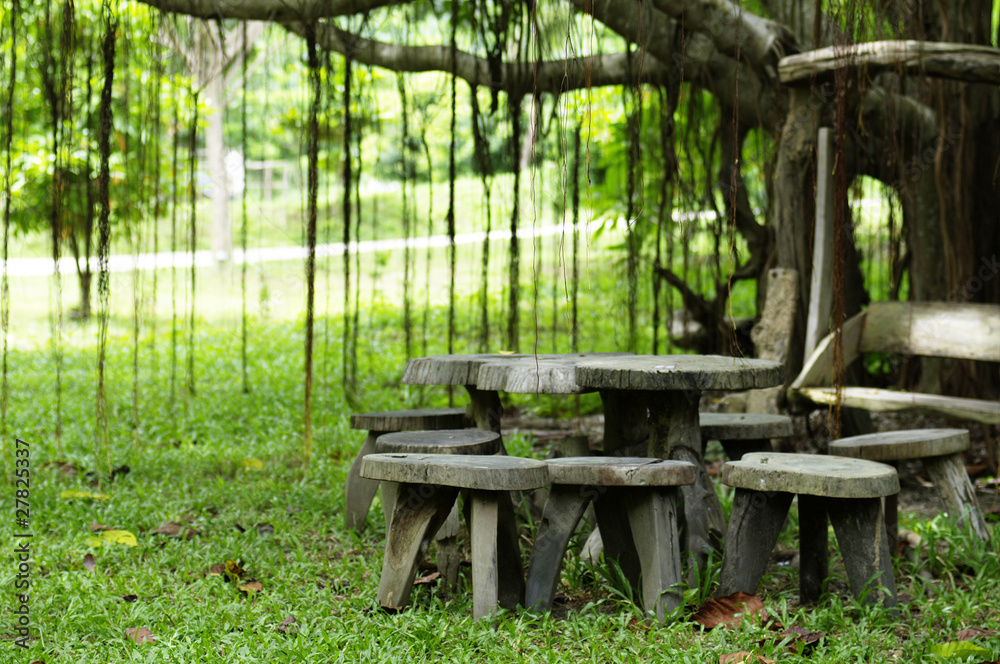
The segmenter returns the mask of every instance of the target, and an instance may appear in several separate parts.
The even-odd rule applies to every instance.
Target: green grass
[[[62,437],[56,438],[55,374],[43,288],[16,308],[9,366],[10,397],[4,455],[10,465],[15,435],[31,445],[32,641],[26,652],[14,645],[11,624],[15,562],[12,526],[5,525],[0,574],[4,595],[0,662],[220,662],[282,661],[633,662],[637,661],[714,662],[723,654],[749,649],[782,662],[935,661],[929,650],[967,627],[997,627],[995,601],[1000,588],[997,544],[978,544],[939,519],[924,524],[924,546],[916,562],[897,562],[898,590],[908,597],[898,618],[880,609],[860,606],[846,595],[832,591],[813,607],[797,606],[797,572],[787,567],[773,567],[760,590],[770,616],[825,635],[810,653],[794,654],[759,623],[702,633],[689,619],[693,608],[712,595],[719,561],[685,595],[685,605],[662,626],[644,621],[611,566],[590,566],[571,555],[565,566],[562,589],[572,602],[566,618],[507,612],[487,621],[473,622],[468,582],[455,593],[435,586],[417,587],[409,609],[392,616],[374,608],[385,530],[375,517],[360,536],[344,529],[342,485],[362,435],[347,427],[350,412],[446,404],[443,388],[411,388],[397,383],[405,361],[397,303],[377,298],[362,311],[356,387],[348,394],[342,386],[339,314],[318,321],[313,451],[307,463],[302,448],[302,324],[291,305],[285,315],[251,316],[250,394],[241,391],[238,326],[232,312],[215,309],[206,293],[195,339],[196,395],[185,394],[187,347],[183,328],[174,373],[167,314],[144,318],[139,341],[138,436],[133,425],[133,354],[127,296],[117,306],[110,331],[107,370],[109,444],[95,445],[95,323],[67,322],[62,338]],[[616,351],[624,342],[620,282],[596,269],[588,282],[582,315],[584,346]],[[529,298],[524,311],[523,348],[568,350],[565,312],[553,315],[542,298],[536,328]],[[263,589],[249,596],[209,569],[236,560]],[[459,300],[460,351],[475,350],[475,295]],[[136,536],[137,546],[110,543],[95,548],[91,523],[127,530]],[[427,353],[444,352],[445,310],[435,306],[428,317]],[[574,405],[554,399],[539,403],[525,396],[512,404],[569,418]],[[528,435],[513,435],[507,444],[515,455],[540,455]],[[195,534],[187,540],[151,532],[168,521],[182,523]],[[1000,638],[978,637],[983,662],[1000,657]],[[833,591],[843,588],[845,576],[831,536]],[[151,629],[157,643],[130,644],[127,628]],[[108,500],[62,498],[62,491],[102,492]],[[205,289],[219,288],[218,303],[229,297],[219,283],[199,276]],[[795,547],[794,529],[788,528],[780,543]],[[285,632],[278,628],[290,615],[297,619]],[[13,487],[9,485],[4,504],[13,506]],[[110,481],[109,469],[130,467]]]

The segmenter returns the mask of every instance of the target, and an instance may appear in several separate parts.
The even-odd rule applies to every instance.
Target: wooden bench
[[[974,489],[959,455],[970,447],[968,431],[960,429],[919,429],[878,433],[846,438],[830,442],[828,450],[832,454],[894,464],[900,460],[919,459],[928,473],[946,507],[959,523],[968,528],[981,540],[989,540],[989,532],[978,505]],[[888,496],[886,500],[886,518],[891,550],[895,553],[898,526],[896,496]]]
[[[418,564],[435,532],[448,516],[461,490],[468,490],[465,505],[472,545],[473,614],[478,619],[491,615],[498,604],[504,608],[513,609],[524,600],[524,584],[518,534],[509,492],[540,488],[548,484],[549,476],[546,464],[536,460],[505,456],[418,454],[370,454],[362,460],[361,475],[370,479],[397,483],[391,520],[387,531],[382,571],[379,584],[378,601],[383,608],[396,610],[407,604]]]
[[[882,302],[871,304],[868,309],[847,320],[842,329],[844,367],[862,354],[874,352],[1000,362],[1000,306],[983,304]],[[849,386],[842,390],[842,406],[874,411],[908,411],[992,424],[1000,424],[1000,401]],[[834,384],[834,335],[829,335],[820,343],[788,390],[789,400],[794,403],[835,404],[838,398]]]
[[[464,408],[443,408],[441,409],[424,409],[378,412],[350,415],[350,425],[352,429],[367,431],[367,435],[349,471],[345,486],[346,503],[345,514],[347,528],[361,531],[364,527],[371,504],[378,489],[379,484],[361,477],[360,472],[361,458],[375,452],[375,442],[378,437],[387,433],[405,431],[456,429],[464,428],[471,425]]]
[[[798,496],[800,539],[800,600],[804,603],[815,601],[822,593],[828,569],[828,516],[834,528],[854,596],[868,603],[880,601],[888,608],[896,604],[895,580],[888,545],[881,498],[899,492],[899,484],[896,470],[886,464],[845,457],[776,453],[750,453],[738,461],[726,462],[723,471],[723,483],[736,488],[724,549],[718,598],[738,592],[755,593],[786,518],[793,497]]]
[[[694,484],[698,469],[693,463],[646,458],[612,457],[567,457],[547,461],[552,486],[538,528],[529,566],[526,594],[526,606],[543,610],[550,609],[568,542],[588,505],[593,501],[604,540],[607,559],[615,559],[641,599],[643,608],[662,622],[666,613],[680,606],[683,594],[675,586],[682,581],[678,531],[677,499],[679,486]]]

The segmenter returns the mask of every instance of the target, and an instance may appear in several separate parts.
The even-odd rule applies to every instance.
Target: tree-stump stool
[[[375,453],[399,453],[473,455],[493,455],[503,451],[500,435],[494,432],[472,429],[453,430],[445,429],[437,431],[413,431],[384,434],[376,440]],[[457,583],[462,556],[458,543],[460,524],[457,504],[454,504],[450,514],[433,535],[435,540],[437,565],[446,585],[452,587]],[[382,482],[382,501],[387,533],[391,525],[392,511],[399,488],[394,482]]]
[[[466,512],[472,543],[473,614],[476,619],[491,615],[498,605],[511,610],[524,601],[524,583],[517,528],[509,492],[539,488],[548,484],[548,471],[545,463],[531,459],[503,456],[420,454],[372,454],[363,459],[361,472],[364,477],[398,484],[386,537],[385,551],[378,595],[379,604],[386,609],[400,609],[408,602],[417,566],[435,532],[448,516],[460,491],[464,490]]]
[[[829,444],[829,452],[842,456],[885,462],[894,465],[903,460],[919,459],[930,476],[949,513],[963,526],[970,529],[980,540],[989,541],[989,532],[979,507],[975,492],[960,456],[970,445],[968,431],[960,429],[920,429],[878,433],[839,439]],[[898,516],[897,496],[886,496],[886,524],[892,552],[897,554]]]
[[[547,461],[552,485],[537,532],[529,566],[526,594],[526,606],[548,611],[551,607],[568,541],[589,503],[594,504],[607,558],[616,560],[641,599],[643,608],[662,622],[666,613],[680,606],[683,594],[675,586],[682,582],[677,509],[678,487],[693,484],[697,476],[697,466],[691,462],[629,457],[567,457]]]
[[[739,461],[726,462],[723,471],[723,482],[736,490],[723,556],[721,578],[717,596],[726,596],[738,591],[755,594],[784,522],[793,497],[798,496],[800,535],[800,598],[803,603],[816,601],[823,592],[828,569],[828,516],[832,523],[845,565],[850,587],[855,597],[867,603],[881,602],[888,607],[896,605],[895,583],[886,534],[881,498],[899,492],[898,476],[891,466],[875,462],[842,457],[783,453],[749,453]]]
[[[359,474],[361,460],[365,456],[375,452],[375,442],[378,437],[387,433],[405,431],[460,429],[471,425],[464,408],[445,408],[441,409],[426,409],[380,412],[352,415],[350,419],[351,429],[366,430],[367,436],[350,468],[345,486],[346,504],[346,526],[357,531],[363,530],[371,504],[380,484],[366,479]]]
[[[699,413],[699,423],[703,445],[710,440],[719,440],[729,460],[740,460],[744,454],[752,452],[772,452],[772,439],[790,437],[793,432],[793,425],[790,417],[782,415],[749,413]]]

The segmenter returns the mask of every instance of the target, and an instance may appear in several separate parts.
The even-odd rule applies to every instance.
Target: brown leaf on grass
[[[89,525],[89,529],[93,532],[100,532],[114,529],[111,527],[106,525],[95,523]]]
[[[437,580],[442,577],[441,572],[437,571],[430,574],[423,576],[419,578],[414,581],[414,585],[428,584],[432,584]]]
[[[711,599],[700,607],[693,617],[693,621],[707,629],[711,629],[719,625],[737,625],[745,616],[755,616],[764,619],[767,615],[762,602],[757,596],[739,591],[725,597]]]
[[[224,574],[226,565],[221,563],[212,566],[206,570],[206,574],[213,576],[220,576]]]
[[[980,636],[990,637],[1000,635],[1000,632],[991,629],[983,628],[973,627],[962,630],[956,634],[955,641],[970,641],[974,638]]]
[[[261,592],[263,589],[261,582],[251,580],[244,583],[237,584],[237,587],[240,591],[246,594],[251,595],[256,592]]]
[[[156,638],[152,631],[145,627],[140,627],[138,628],[127,628],[125,631],[130,640],[134,641],[136,644],[149,643],[156,643]]]
[[[784,629],[777,634],[778,639],[790,638],[787,647],[790,651],[801,654],[807,650],[815,646],[824,635],[826,634],[822,632],[813,632],[793,624],[790,628]]]
[[[177,537],[181,539],[189,539],[198,534],[197,530],[181,523],[169,521],[162,524],[148,534],[162,534],[171,537]]]
[[[721,655],[719,660],[720,664],[775,664],[775,660],[770,659],[758,654],[748,651],[739,651],[734,653]]]
[[[96,567],[96,563],[93,555],[89,553],[84,556],[83,563],[82,563],[85,568],[90,571],[94,571]]]
[[[242,567],[240,563],[229,559],[225,564],[224,569],[224,574],[227,581],[235,582],[244,576],[246,570]]]
[[[297,623],[297,619],[293,616],[288,616],[281,622],[277,628],[278,631],[284,633],[288,633],[289,629],[292,624]]]
[[[255,527],[259,535],[274,535],[275,529],[273,525],[269,523],[258,523]]]
[[[132,594],[128,595],[122,596],[122,600],[126,603],[132,603],[134,602],[138,599],[137,595]]]
[[[35,659],[37,660],[31,660],[33,661],[28,664],[46,664],[43,660],[39,660]]]

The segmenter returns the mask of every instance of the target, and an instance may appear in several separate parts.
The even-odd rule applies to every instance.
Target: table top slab
[[[694,484],[697,476],[697,467],[691,462],[634,457],[590,457],[567,457],[548,460],[549,474],[553,484],[600,486],[677,486]]]
[[[453,385],[476,385],[479,367],[489,361],[530,357],[523,354],[459,354],[431,356],[411,359],[407,364],[400,382],[406,384]]]
[[[480,366],[476,383],[477,389],[529,394],[576,394],[593,392],[594,388],[580,387],[576,381],[575,367],[581,362],[598,359],[606,359],[614,357],[626,357],[633,354],[627,353],[608,352],[610,353],[585,353],[526,356],[486,362]]]
[[[875,498],[899,493],[899,483],[896,470],[888,465],[872,461],[835,456],[803,454],[755,452],[744,455],[741,460],[727,462],[723,468],[722,481],[729,486],[763,492],[779,492],[841,498]]]
[[[370,479],[384,481],[448,486],[489,491],[510,491],[535,489],[549,484],[548,468],[544,462],[518,457],[482,455],[410,454],[369,454],[362,459],[361,475]]]
[[[429,431],[409,431],[383,434],[376,439],[376,453],[405,453],[487,455],[496,454],[501,448],[501,439],[498,433],[476,429],[449,429]]]
[[[970,446],[969,434],[967,430],[959,429],[918,429],[877,433],[851,437],[832,441],[829,445],[829,451],[833,454],[876,461],[888,461],[908,459],[916,459],[954,454],[967,450]]]
[[[772,387],[783,383],[783,369],[780,363],[765,360],[719,356],[691,355],[637,355],[624,357],[580,362],[575,370],[578,385],[602,389],[633,390],[642,391],[705,390],[739,390]]]
[[[756,413],[699,413],[699,423],[703,440],[751,440],[789,437],[793,432],[793,425],[790,417],[783,415]]]

